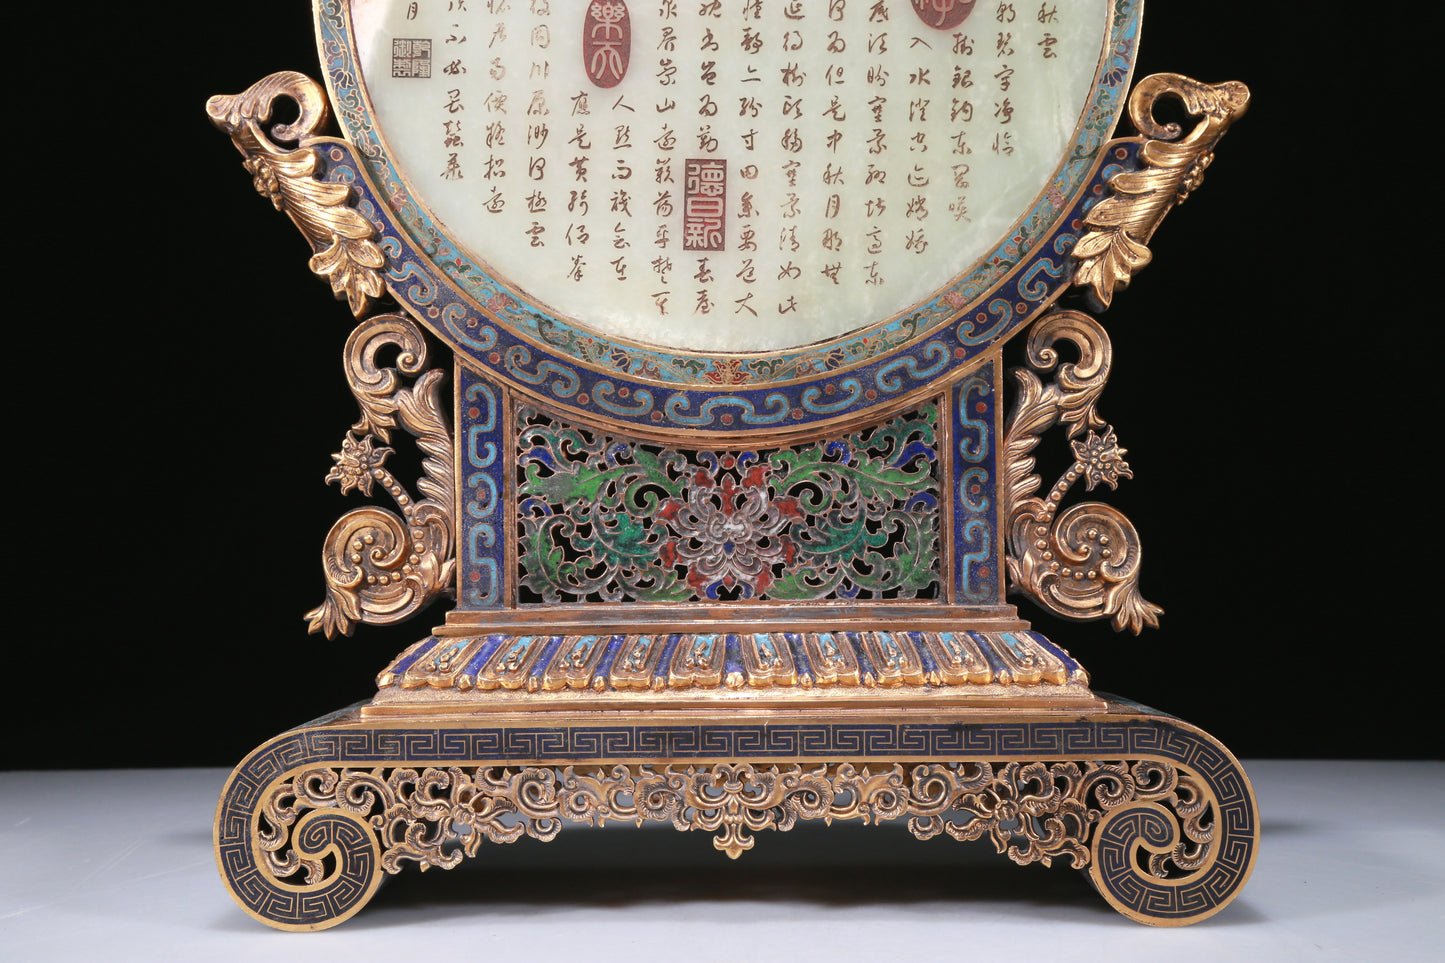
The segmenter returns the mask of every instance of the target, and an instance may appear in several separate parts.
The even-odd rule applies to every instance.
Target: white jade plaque
[[[765,352],[825,341],[898,315],[933,296],[994,251],[1049,186],[1075,141],[1109,37],[1110,0],[977,0],[593,0],[369,0],[352,4],[352,36],[379,137],[419,204],[488,272],[543,310],[604,335],[689,352]]]

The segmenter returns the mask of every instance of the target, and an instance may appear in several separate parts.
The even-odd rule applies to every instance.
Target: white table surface
[[[212,855],[211,820],[227,772],[220,769],[0,772],[0,960],[213,960],[300,956],[338,960],[478,958],[590,961],[674,958],[696,963],[712,961],[1013,959],[1316,960],[1445,960],[1445,762],[1256,761],[1247,763],[1262,813],[1263,844],[1252,880],[1232,905],[1210,920],[1178,930],[1140,926],[1112,912],[1073,869],[1014,866],[985,842],[915,841],[901,826],[813,828],[758,833],[756,847],[735,863],[712,849],[709,835],[661,828],[592,830],[568,824],[555,841],[491,847],[453,872],[408,870],[387,882],[357,918],[313,935],[275,932],[246,916],[223,889]]]

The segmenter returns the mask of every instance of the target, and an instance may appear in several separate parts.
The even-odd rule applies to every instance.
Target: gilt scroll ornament
[[[351,634],[357,622],[388,624],[404,620],[442,594],[454,591],[454,524],[452,502],[454,463],[452,436],[441,404],[442,370],[425,368],[427,348],[420,330],[405,315],[385,314],[362,320],[346,342],[345,362],[348,379],[362,415],[346,434],[326,480],[337,482],[343,494],[355,489],[368,496],[376,485],[392,498],[401,515],[373,506],[352,510],[337,521],[326,538],[323,559],[327,583],[326,599],[306,615],[312,632]],[[397,425],[413,436],[423,455],[423,476],[416,484],[423,498],[416,498],[384,465],[393,449],[375,444],[388,441]],[[396,350],[395,366],[384,366],[377,360],[381,350]],[[404,384],[404,375],[416,378],[410,388]]]
[[[1019,391],[1005,436],[1002,472],[1007,500],[1003,526],[1008,538],[1008,564],[1012,588],[1061,616],[1082,620],[1109,617],[1115,628],[1140,632],[1144,626],[1156,626],[1161,608],[1141,598],[1137,585],[1140,556],[1139,534],[1123,513],[1101,502],[1086,502],[1062,508],[1063,497],[1081,479],[1088,491],[1103,483],[1114,489],[1120,477],[1133,477],[1112,429],[1097,412],[1096,402],[1107,381],[1112,360],[1111,344],[1102,326],[1090,316],[1076,311],[1056,311],[1039,320],[1029,332],[1026,347],[1029,364],[1040,373],[1058,369],[1053,381],[1047,384],[1025,367],[1012,371]],[[1033,452],[1043,433],[1058,424],[1066,427],[1075,459],[1042,498]],[[1063,340],[1074,344],[1079,361],[1062,363],[1056,345]]]
[[[1062,509],[1062,499],[1079,479],[1087,490],[1133,476],[1113,431],[1098,415],[1094,403],[1106,383],[1113,354],[1107,334],[1095,319],[1078,311],[1056,311],[1035,322],[1027,342],[1028,361],[1040,373],[1059,368],[1053,383],[1046,385],[1029,369],[1015,369],[1019,393],[1004,444],[1010,586],[1058,614],[1075,619],[1110,618],[1115,628],[1140,632],[1144,626],[1156,626],[1163,609],[1141,598],[1137,585],[1140,549],[1137,531],[1123,514],[1103,503],[1089,502]],[[1157,74],[1140,81],[1129,99],[1130,120],[1147,139],[1139,152],[1140,169],[1118,173],[1108,182],[1111,194],[1091,209],[1083,221],[1087,230],[1074,247],[1075,285],[1086,287],[1103,307],[1153,258],[1146,245],[1165,216],[1200,186],[1219,139],[1248,108],[1249,90],[1237,81],[1210,86],[1177,74]],[[1042,499],[1031,453],[1043,432],[1058,423],[1066,426],[1075,460]],[[1199,122],[1184,136],[1178,123],[1160,124],[1154,119],[1155,104],[1163,96],[1176,97]],[[1054,345],[1061,339],[1075,344],[1081,360],[1060,365]]]
[[[346,298],[353,314],[359,317],[385,292],[381,272],[386,260],[373,238],[374,226],[349,205],[350,191],[345,185],[320,181],[321,163],[318,151],[306,144],[327,122],[329,111],[325,95],[318,83],[295,71],[285,71],[268,76],[238,95],[219,95],[209,100],[206,109],[213,123],[231,136],[259,193],[288,215],[314,248],[310,264],[312,271],[329,282],[337,298]],[[298,104],[300,115],[294,123],[273,127],[269,137],[263,126],[269,121],[277,99],[286,97]],[[298,143],[298,147],[287,149],[277,141]]]
[[[1139,82],[1129,99],[1131,122],[1147,139],[1140,152],[1141,169],[1117,174],[1110,182],[1111,195],[1093,208],[1085,219],[1086,232],[1072,250],[1077,263],[1074,284],[1088,288],[1103,308],[1110,305],[1114,291],[1127,287],[1132,277],[1153,259],[1147,243],[1165,216],[1202,184],[1205,172],[1214,159],[1214,148],[1233,122],[1245,114],[1249,101],[1248,87],[1235,81],[1211,86],[1177,74],[1154,74]],[[1164,95],[1178,98],[1189,113],[1201,119],[1185,136],[1177,123],[1159,124],[1154,117],[1155,104]]]
[[[324,602],[306,614],[312,632],[351,634],[358,622],[385,624],[405,620],[440,594],[453,592],[452,437],[442,406],[440,369],[425,370],[426,344],[420,329],[404,314],[389,314],[363,319],[348,340],[344,356],[348,378],[362,415],[345,437],[325,480],[337,482],[343,494],[355,490],[370,496],[375,485],[392,497],[403,517],[377,507],[356,508],[339,519],[328,534],[322,558],[328,587]],[[337,297],[346,299],[354,315],[361,318],[386,291],[381,272],[386,264],[371,222],[350,206],[350,188],[320,179],[323,161],[309,142],[326,123],[330,112],[321,86],[298,72],[272,73],[239,95],[213,96],[206,106],[212,122],[231,136],[258,191],[291,218],[316,251],[309,263],[314,273],[328,281]],[[384,465],[393,448],[382,447],[398,424],[413,436],[424,454],[418,500]],[[296,122],[263,130],[279,98],[290,98],[300,109]],[[376,355],[384,348],[397,351],[395,367],[379,364]],[[417,378],[411,387],[403,387],[403,375]],[[276,141],[297,143],[292,149]]]

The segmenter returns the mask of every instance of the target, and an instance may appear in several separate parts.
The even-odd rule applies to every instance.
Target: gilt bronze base
[[[799,820],[905,822],[920,840],[945,834],[961,841],[986,838],[1019,864],[1060,860],[1084,872],[1110,906],[1137,922],[1174,927],[1208,918],[1229,903],[1248,880],[1258,847],[1259,817],[1249,777],[1225,747],[1190,724],[1126,700],[1103,696],[1103,708],[1084,712],[1019,708],[843,708],[756,712],[745,708],[528,712],[460,715],[369,715],[356,705],[284,733],[259,746],[230,776],[217,811],[214,846],[228,890],[250,915],[278,929],[309,930],[335,926],[363,909],[384,877],[407,866],[452,868],[490,843],[552,839],[568,824],[669,822],[677,829],[713,832],[715,846],[734,859],[753,846],[760,829],[790,830]]]

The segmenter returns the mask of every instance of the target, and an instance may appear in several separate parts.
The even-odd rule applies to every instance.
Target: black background
[[[372,694],[374,672],[443,617],[440,606],[407,624],[331,641],[307,634],[300,614],[321,600],[320,544],[333,519],[360,502],[321,482],[355,410],[339,362],[351,315],[307,269],[303,237],[255,191],[227,137],[211,127],[203,109],[209,94],[238,92],[275,69],[319,74],[306,1],[243,4],[108,5],[67,28],[76,69],[29,92],[11,148],[13,230],[40,249],[11,251],[11,389],[16,427],[9,508],[21,521],[11,563],[10,671],[8,768],[235,764],[251,747],[292,725]],[[1207,728],[1243,757],[1438,757],[1437,725],[1422,721],[1439,697],[1438,632],[1425,625],[1441,570],[1433,527],[1440,476],[1425,469],[1434,361],[1424,333],[1440,319],[1428,277],[1406,278],[1402,236],[1438,202],[1413,199],[1378,110],[1402,98],[1393,78],[1346,67],[1361,42],[1299,5],[1243,5],[1151,0],[1135,78],[1162,71],[1250,84],[1254,105],[1224,140],[1203,189],[1168,217],[1151,246],[1156,258],[1105,316],[1117,359],[1100,410],[1116,427],[1136,476],[1104,497],[1130,515],[1144,539],[1143,594],[1167,609],[1161,627],[1136,639],[1097,624],[1060,623],[1020,600],[1021,614],[1081,658],[1097,687],[1157,706]]]

